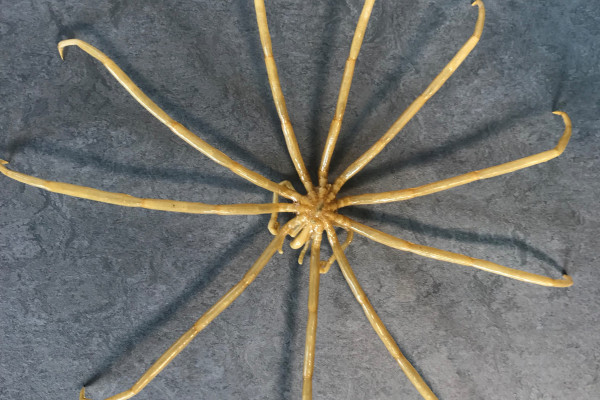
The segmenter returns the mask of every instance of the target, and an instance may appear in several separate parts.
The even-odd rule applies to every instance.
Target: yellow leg
[[[319,170],[319,186],[324,187],[327,183],[329,166],[341,127],[351,85],[356,62],[364,37],[365,33],[375,0],[366,0],[363,6],[354,34],[350,50],[350,53],[345,65],[334,116],[330,126]]]
[[[304,361],[302,400],[312,400],[312,381],[314,370],[315,348],[317,324],[317,316],[319,296],[320,268],[320,247],[322,238],[322,234],[318,233],[312,242],[310,261],[309,284],[308,315],[306,334]]]
[[[289,117],[283,93],[281,87],[273,54],[271,40],[268,28],[266,12],[264,0],[254,0],[255,8],[260,37],[269,81],[276,109],[280,119],[285,140],[291,158],[299,177],[309,194],[313,191],[313,185],[309,174],[305,166]]]
[[[476,0],[473,4],[479,6],[479,11],[475,29],[473,34],[440,73],[436,77],[425,90],[400,116],[382,137],[346,169],[336,180],[333,185],[332,191],[332,195],[336,195],[345,182],[361,170],[378,154],[382,151],[385,147],[400,131],[435,93],[436,93],[459,66],[478,43],[482,33],[485,17],[485,10],[482,0]]]
[[[104,191],[88,187],[65,183],[45,180],[8,169],[4,160],[0,160],[0,173],[10,178],[23,183],[52,192],[105,203],[128,207],[134,207],[164,211],[197,214],[242,215],[252,215],[285,212],[297,212],[298,204],[290,203],[242,204],[214,205],[202,203],[160,199],[139,198],[126,194]]]
[[[331,225],[327,225],[326,228],[328,237],[335,256],[342,272],[352,292],[361,306],[373,328],[383,342],[387,349],[397,362],[404,373],[424,399],[429,400],[437,400],[437,398],[416,370],[405,357],[377,314],[357,280],[337,238],[334,230]]]
[[[299,220],[296,218],[286,224],[275,238],[271,242],[241,280],[234,286],[216,303],[186,332],[161,355],[154,363],[139,379],[131,388],[121,393],[110,397],[105,400],[123,400],[128,399],[136,395],[156,377],[195,337],[199,333],[233,302],[249,285],[257,276],[274,254],[276,250],[280,247],[286,236]],[[85,390],[81,389],[80,400],[90,400],[85,397]]]
[[[442,191],[469,183],[475,181],[489,178],[508,173],[542,163],[559,156],[564,150],[571,136],[572,126],[571,120],[566,113],[559,111],[555,111],[554,114],[562,116],[565,126],[564,132],[557,145],[553,149],[499,165],[471,172],[417,187],[387,192],[377,193],[371,193],[341,198],[337,203],[338,208],[354,205],[378,204],[406,200]]]
[[[236,174],[260,187],[279,194],[295,201],[299,201],[299,196],[296,192],[281,186],[272,181],[234,161],[222,152],[208,144],[172,118],[141,91],[133,82],[114,62],[98,49],[83,41],[76,39],[70,39],[59,42],[58,47],[61,58],[65,55],[63,53],[65,47],[75,45],[102,63],[117,80],[141,105],[179,137],[196,149],[217,163],[229,169]]]
[[[542,286],[559,287],[570,287],[573,283],[572,278],[565,273],[561,279],[555,279],[540,275],[507,267],[488,261],[474,258],[464,255],[426,246],[415,244],[380,231],[362,224],[340,215],[335,216],[335,223],[340,225],[370,239],[390,247],[431,258],[456,264],[468,266],[517,280]]]

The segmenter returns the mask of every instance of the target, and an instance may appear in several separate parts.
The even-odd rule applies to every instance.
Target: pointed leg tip
[[[563,111],[556,110],[552,112],[553,114],[561,116],[564,122],[568,129],[570,129],[572,125],[571,119],[567,113]]]
[[[91,400],[87,398],[85,396],[85,387],[82,387],[82,388],[79,395],[79,400]]]
[[[57,48],[58,46],[58,50],[61,60],[65,61],[64,60],[64,49],[65,45],[62,43],[65,41],[61,41],[60,43],[59,41]]]
[[[567,116],[567,113],[562,111],[556,110],[552,112],[553,114],[563,116]]]
[[[483,4],[484,3],[480,0],[476,0],[471,3],[471,6],[482,6]]]
[[[573,285],[573,281],[572,277],[567,274],[563,274],[562,278],[565,284],[564,287],[569,287]]]
[[[1,159],[0,160],[0,165],[4,165],[8,164],[8,161]]]
[[[64,60],[64,48],[71,45],[77,45],[79,41],[78,39],[67,39],[59,42],[57,46],[58,48],[59,54],[62,60]]]

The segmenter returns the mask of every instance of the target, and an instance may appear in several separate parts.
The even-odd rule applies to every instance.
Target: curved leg
[[[10,178],[23,183],[52,192],[95,201],[127,207],[136,207],[155,210],[195,214],[243,215],[250,215],[267,214],[277,212],[297,212],[298,204],[290,203],[240,204],[216,205],[194,202],[160,199],[139,198],[127,194],[110,192],[73,184],[45,180],[8,169],[4,160],[0,160],[0,173]]]
[[[271,40],[268,28],[266,12],[264,0],[255,0],[255,9],[261,42],[269,81],[276,109],[280,119],[285,140],[291,158],[299,177],[306,189],[308,193],[312,192],[313,186],[310,176],[305,166],[290,120],[282,91],[272,50]]]
[[[332,226],[327,224],[326,228],[328,237],[341,270],[351,290],[359,303],[372,326],[392,356],[397,362],[407,377],[425,400],[437,400],[437,398],[416,370],[405,357],[377,314],[357,280],[346,258]]]
[[[416,98],[394,123],[382,137],[346,169],[335,181],[332,189],[335,196],[345,182],[361,170],[378,154],[382,151],[385,147],[400,131],[435,93],[436,93],[459,66],[478,43],[482,33],[485,17],[485,10],[482,0],[476,0],[473,4],[479,7],[478,17],[474,33],[441,72],[436,77],[420,96]]]
[[[335,223],[340,225],[372,240],[390,247],[427,257],[456,264],[473,267],[488,272],[500,275],[517,280],[542,286],[559,287],[570,287],[573,283],[572,278],[565,273],[561,279],[555,279],[540,275],[507,267],[488,261],[474,258],[464,255],[426,246],[415,244],[380,231],[340,215],[336,215]]]
[[[65,47],[75,45],[102,63],[116,79],[130,94],[137,101],[156,118],[178,136],[194,148],[202,153],[217,163],[227,168],[239,176],[265,189],[279,194],[295,201],[299,201],[299,195],[295,192],[276,184],[259,174],[249,169],[234,161],[222,152],[208,144],[172,118],[141,91],[125,73],[107,56],[95,47],[83,41],[76,39],[70,39],[59,42],[58,47],[61,58],[65,59],[63,53]]]
[[[319,183],[320,187],[324,187],[327,183],[329,166],[341,127],[342,121],[344,115],[356,62],[362,43],[375,0],[366,0],[363,6],[354,34],[350,50],[350,53],[345,65],[334,116],[330,126],[319,170]]]
[[[312,381],[314,369],[315,348],[317,324],[317,316],[319,296],[319,291],[320,273],[319,269],[320,265],[320,248],[322,237],[320,232],[312,241],[310,261],[309,284],[308,313],[308,318],[306,332],[303,377],[303,381],[302,400],[312,400]]]
[[[239,296],[257,276],[274,254],[284,240],[285,237],[296,222],[295,219],[287,223],[281,231],[271,242],[241,280],[234,286],[216,303],[186,332],[161,355],[154,363],[139,379],[131,388],[121,393],[110,397],[105,400],[123,400],[128,399],[136,395],[156,377],[195,337],[199,333],[207,326]],[[91,400],[85,397],[85,387],[80,392],[80,400]]]
[[[371,193],[341,198],[337,203],[338,208],[354,205],[377,204],[406,200],[442,191],[466,184],[474,181],[481,180],[505,174],[545,162],[559,156],[564,150],[571,136],[572,128],[572,124],[569,117],[566,113],[559,111],[553,111],[554,114],[562,116],[565,126],[564,132],[557,145],[553,149],[509,162],[445,179],[417,187],[393,191],[378,193]]]

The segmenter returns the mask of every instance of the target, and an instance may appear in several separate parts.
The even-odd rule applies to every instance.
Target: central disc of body
[[[317,188],[314,192],[307,195],[306,213],[307,215],[309,224],[322,224],[323,213],[324,214],[331,212],[335,210],[335,197],[331,191],[331,185]]]
[[[290,245],[291,247],[296,249],[301,247],[307,243],[313,235],[319,231],[323,231],[327,222],[326,216],[335,211],[335,200],[330,190],[330,184],[325,187],[319,187],[314,191],[306,195],[301,203],[302,205],[299,215],[305,217],[303,224],[298,227],[299,231]]]

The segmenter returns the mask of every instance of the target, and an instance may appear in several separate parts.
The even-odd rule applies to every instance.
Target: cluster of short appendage
[[[356,62],[375,0],[366,0],[358,21],[344,70],[334,116],[328,134],[318,172],[318,185],[314,186],[304,163],[289,117],[274,60],[264,1],[255,0],[256,15],[270,86],[288,150],[306,194],[299,194],[288,181],[276,183],[241,165],[194,134],[170,117],[141,91],[119,67],[103,53],[89,44],[77,39],[61,41],[58,46],[61,58],[66,46],[77,46],[102,63],[119,82],[140,104],[184,141],[214,161],[254,184],[273,193],[273,202],[262,204],[235,204],[217,205],[171,200],[139,198],[66,183],[48,181],[8,169],[5,161],[0,161],[0,172],[12,179],[49,191],[106,203],[157,210],[199,214],[245,215],[272,214],[268,229],[275,237],[241,280],[214,305],[157,360],[130,389],[108,398],[112,400],[128,399],[136,395],[186,347],[195,336],[236,299],[255,278],[277,250],[281,251],[286,236],[292,236],[291,248],[302,248],[299,263],[310,246],[309,292],[302,399],[312,399],[312,390],[320,274],[326,273],[335,261],[376,333],[414,386],[425,399],[437,399],[433,393],[415,369],[404,356],[376,313],[357,280],[343,251],[350,244],[354,233],[391,247],[451,263],[469,266],[507,277],[543,286],[566,287],[572,285],[572,279],[568,275],[555,279],[499,265],[495,263],[409,242],[372,228],[339,214],[337,210],[346,206],[372,204],[400,201],[445,190],[474,181],[504,174],[550,160],[563,152],[571,135],[571,122],[566,113],[558,111],[553,112],[563,118],[565,130],[556,147],[538,154],[412,188],[337,198],[337,194],[345,182],[361,170],[387,145],[452,74],[476,45],[482,33],[485,15],[483,3],[478,0],[473,3],[479,10],[474,33],[434,80],[367,151],[343,171],[333,183],[329,183],[328,170],[340,130]],[[320,260],[320,246],[324,234],[333,248],[333,256],[326,262]],[[290,213],[296,215],[280,229],[277,219],[279,213]],[[334,227],[340,227],[347,232],[346,241],[340,245]],[[279,195],[292,202],[278,203]],[[79,399],[86,399],[82,388]]]

